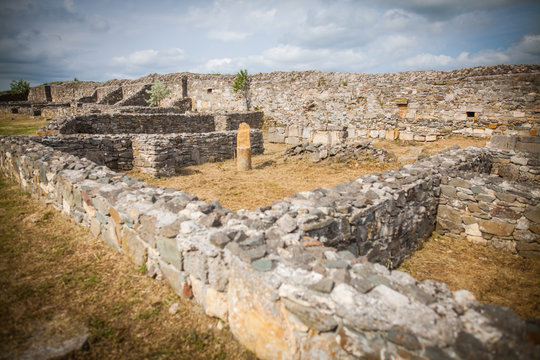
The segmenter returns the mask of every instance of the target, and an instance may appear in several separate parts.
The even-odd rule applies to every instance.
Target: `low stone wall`
[[[177,172],[177,168],[209,162],[221,161],[235,157],[237,144],[237,131],[218,132],[198,134],[143,135],[133,136],[134,166],[144,172],[156,177],[167,176],[174,176]],[[251,130],[251,150],[254,155],[260,154],[264,152],[262,131],[258,130]]]
[[[195,299],[209,315],[227,321],[236,337],[261,359],[290,359],[411,358],[446,359],[501,358],[534,359],[539,351],[525,340],[540,334],[506,308],[480,304],[465,289],[451,293],[444,284],[431,281],[419,282],[405,273],[388,270],[348,251],[329,247],[331,231],[339,230],[336,219],[356,226],[379,232],[379,237],[388,242],[389,232],[396,235],[397,247],[381,240],[380,252],[408,246],[406,235],[403,239],[378,218],[403,217],[395,226],[405,223],[412,227],[403,233],[413,236],[423,226],[423,214],[429,214],[440,189],[438,179],[462,171],[488,171],[490,151],[481,149],[453,151],[383,174],[366,176],[337,187],[306,192],[255,211],[232,212],[216,202],[207,203],[181,191],[150,186],[85,160],[58,152],[24,138],[0,138],[0,169],[7,176],[13,177],[29,192],[50,202],[138,265],[145,265],[149,276],[166,280],[179,295]]]
[[[44,137],[32,137],[32,140],[59,151],[74,155],[80,158],[85,158],[100,165],[104,165],[113,170],[122,171],[132,170],[133,166],[133,153],[131,136],[127,135],[102,135],[88,136],[75,134],[77,135],[50,136]]]
[[[331,145],[341,144],[347,141],[355,141],[363,139],[377,138],[381,139],[406,141],[429,142],[435,141],[439,138],[453,134],[459,134],[472,137],[486,137],[499,136],[517,139],[516,135],[529,135],[529,130],[520,131],[505,129],[501,129],[495,130],[499,135],[494,135],[494,130],[490,128],[475,129],[468,127],[457,120],[451,127],[431,127],[423,126],[419,121],[414,124],[403,124],[397,127],[395,120],[389,119],[385,122],[376,122],[370,127],[365,125],[359,126],[351,125],[347,126],[327,125],[315,128],[298,125],[292,125],[285,127],[270,127],[268,141],[275,143],[285,143],[293,145],[304,143]],[[522,151],[526,151],[519,147],[515,150]],[[532,138],[529,136],[520,136],[523,138]],[[500,135],[501,134],[512,134],[510,135]],[[536,140],[537,144],[540,140]]]
[[[216,131],[234,130],[238,129],[241,123],[247,123],[251,129],[261,129],[263,124],[264,112],[247,112],[245,113],[239,113],[217,114],[215,116],[215,123]]]
[[[165,176],[174,176],[179,168],[187,166],[229,159],[235,157],[237,131],[226,131],[200,134],[138,135],[133,134],[125,135],[84,135],[80,134],[55,136],[33,137],[31,139],[44,145],[72,155],[90,160],[100,165],[105,165],[113,170],[126,171],[137,168],[144,172],[158,177]],[[252,154],[262,154],[264,151],[262,131],[258,130],[251,130],[251,137]]]
[[[75,134],[79,133],[90,134],[121,134],[136,133],[157,134],[180,133],[203,133],[216,131],[216,122],[219,126],[220,131],[237,130],[240,122],[247,122],[253,128],[262,128],[263,114],[259,112],[220,115],[200,114],[181,114],[173,112],[164,113],[168,108],[163,108],[159,110],[153,110],[154,108],[127,107],[126,111],[135,111],[139,113],[128,113],[120,112],[121,107],[98,107],[99,113],[60,117],[46,125],[39,133],[43,135],[52,134]],[[102,110],[115,112],[109,113],[101,113]]]
[[[501,151],[490,151],[491,176],[468,172],[461,172],[442,179],[441,196],[437,219],[437,230],[445,235],[464,237],[475,243],[486,244],[527,257],[540,257],[540,197],[540,161],[537,154],[505,150]]]
[[[66,104],[62,106],[47,106],[42,109],[41,116],[50,119],[55,119],[60,117],[69,116],[89,114],[115,114],[119,113],[140,114],[166,114],[170,113],[175,114],[183,114],[191,110],[191,99],[187,98],[176,102],[173,107],[160,107],[138,106],[124,106],[102,105],[91,103],[76,103]]]
[[[212,115],[190,114],[131,114],[118,113],[114,114],[95,114],[79,115],[71,117],[60,118],[50,123],[40,131],[46,134],[49,133],[72,134],[80,133],[87,134],[122,134],[143,133],[154,134],[177,133],[199,133],[215,131],[214,119]]]
[[[44,111],[48,111],[49,109],[53,109],[52,112],[56,109],[63,109],[70,106],[68,104],[52,103],[29,103],[31,102],[9,102],[0,104],[0,113],[11,114],[23,114],[31,116],[40,116]]]

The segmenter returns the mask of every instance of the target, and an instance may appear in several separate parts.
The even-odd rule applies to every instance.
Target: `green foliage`
[[[80,82],[80,81],[76,76],[73,80],[73,82]]]
[[[248,73],[246,69],[242,70],[240,70],[237,74],[234,82],[232,86],[234,92],[239,93],[237,92],[241,92],[245,99],[246,103],[247,110],[251,109],[250,108],[249,82]]]
[[[161,100],[165,99],[171,92],[171,89],[167,88],[161,81],[157,80],[153,84],[151,89],[146,91],[150,95],[150,99],[147,100],[147,103],[151,106],[158,106]]]
[[[29,92],[30,87],[30,83],[21,79],[22,80],[12,80],[10,84],[10,89],[11,93],[16,94],[28,94]]]

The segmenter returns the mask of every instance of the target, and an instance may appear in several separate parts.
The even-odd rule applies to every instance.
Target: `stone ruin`
[[[467,290],[451,292],[445,284],[432,281],[420,282],[402,272],[393,270],[435,230],[450,237],[460,237],[530,257],[540,256],[540,136],[530,136],[538,126],[538,113],[533,110],[497,126],[487,148],[452,149],[395,170],[364,176],[334,187],[303,192],[253,211],[232,211],[215,202],[205,202],[179,190],[155,187],[110,169],[128,170],[131,165],[153,173],[216,156],[204,151],[212,136],[223,139],[238,126],[218,125],[235,123],[235,116],[246,118],[262,115],[214,115],[202,112],[184,114],[169,112],[165,115],[124,112],[119,108],[83,113],[76,109],[70,117],[54,121],[43,130],[44,137],[0,137],[0,170],[35,196],[50,203],[140,266],[145,265],[149,276],[166,280],[178,295],[195,299],[208,315],[227,321],[235,337],[262,359],[422,358],[427,359],[536,359],[540,353],[538,320],[521,320],[508,308],[481,304]],[[459,86],[479,89],[484,82],[507,86],[501,79],[516,81],[524,90],[534,86],[536,92],[523,100],[499,98],[501,112],[519,103],[523,112],[537,103],[538,75],[519,72],[524,68],[536,71],[537,66],[462,70],[446,74],[432,86]],[[435,72],[383,75],[379,79],[407,77],[422,84]],[[219,83],[208,86],[209,76],[196,78],[207,97],[220,92]],[[262,140],[260,131],[250,130],[251,151]],[[124,101],[124,92],[117,89],[107,95],[107,101]],[[219,108],[220,102],[205,103],[206,97],[195,97],[197,106]],[[468,74],[478,78],[455,80],[457,74]],[[184,96],[189,82],[178,84]],[[282,80],[299,74],[276,74]],[[506,130],[522,134],[513,136],[503,134]],[[408,119],[403,105],[397,109]],[[303,78],[322,74],[307,72]],[[270,81],[263,73],[258,80]]]

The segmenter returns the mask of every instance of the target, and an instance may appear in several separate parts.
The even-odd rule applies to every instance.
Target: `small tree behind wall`
[[[250,104],[249,83],[248,73],[246,69],[242,70],[240,70],[237,74],[234,82],[232,86],[234,92],[238,93],[242,93],[246,103],[246,107],[249,112],[250,108]]]
[[[158,106],[161,100],[165,99],[171,92],[171,89],[167,88],[161,81],[157,80],[156,80],[152,86],[151,89],[146,91],[150,96],[150,97],[147,101],[147,103],[151,106]]]

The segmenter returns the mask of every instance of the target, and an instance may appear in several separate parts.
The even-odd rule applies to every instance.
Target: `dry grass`
[[[522,318],[540,318],[540,259],[526,259],[516,255],[481,245],[472,243],[465,239],[455,240],[435,234],[424,245],[422,249],[417,251],[400,266],[399,270],[407,272],[420,281],[428,279],[445,282],[452,291],[463,289],[471,291],[480,302],[494,304],[508,307],[512,309]]]
[[[218,321],[202,314],[199,307],[176,296],[166,284],[149,278],[119,254],[91,235],[87,229],[76,225],[63,217],[55,210],[31,198],[20,190],[18,186],[0,178],[0,324],[0,357],[12,358],[25,349],[27,340],[35,325],[55,318],[60,314],[65,314],[88,327],[92,335],[89,351],[76,353],[70,358],[79,359],[254,359],[253,355],[249,353],[235,340],[229,331],[217,329]],[[179,303],[179,311],[173,316],[167,311],[173,302]]]
[[[36,135],[37,130],[46,125],[47,121],[40,117],[34,117],[29,115],[19,114],[0,114],[0,135]]]
[[[320,187],[330,187],[372,172],[380,172],[397,167],[397,162],[388,164],[375,162],[349,163],[324,162],[315,164],[308,159],[283,159],[281,155],[287,145],[265,143],[265,154],[252,157],[253,170],[246,172],[237,172],[235,160],[229,160],[218,163],[207,163],[202,165],[183,168],[179,176],[157,179],[134,170],[127,173],[131,176],[140,178],[149,183],[161,186],[175,188],[197,195],[200,199],[208,201],[217,200],[225,206],[233,210],[244,209],[253,210],[260,206],[270,205],[275,201],[300,192]]]
[[[135,170],[130,171],[128,175],[140,178],[149,183],[165,187],[176,188],[196,195],[201,199],[207,201],[217,200],[225,206],[234,210],[244,209],[253,210],[260,206],[270,205],[275,201],[300,192],[322,187],[331,187],[369,173],[380,172],[396,168],[402,164],[414,162],[413,156],[423,152],[431,155],[452,145],[457,144],[463,147],[484,145],[486,140],[460,137],[455,137],[431,143],[416,144],[407,144],[384,140],[377,140],[374,145],[384,148],[403,158],[400,162],[382,163],[373,161],[340,163],[327,161],[315,164],[309,159],[283,159],[281,155],[287,146],[282,144],[265,143],[265,155],[252,156],[253,170],[248,172],[237,172],[234,159],[218,163],[211,163],[183,168],[178,176],[157,179]]]

